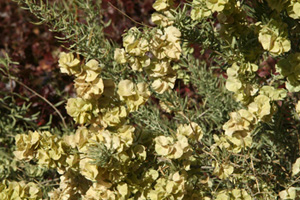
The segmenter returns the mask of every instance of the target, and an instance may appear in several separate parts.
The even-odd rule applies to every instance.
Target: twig
[[[135,23],[141,25],[142,26],[146,26],[150,28],[153,28],[151,26],[138,22],[132,18],[122,11],[113,5],[112,3],[108,2],[111,6],[123,15],[125,16]]]
[[[39,94],[35,91],[33,90],[29,87],[20,81],[18,80],[14,77],[11,77],[9,78],[15,81],[19,84],[21,85],[28,90],[33,93],[37,96],[43,100],[54,109],[57,114],[58,114],[61,119],[65,129],[66,127],[67,129],[67,126],[63,117],[59,110],[50,102],[44,97]]]

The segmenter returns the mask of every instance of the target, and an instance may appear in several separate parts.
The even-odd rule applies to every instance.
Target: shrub
[[[52,175],[58,177],[57,186],[48,185],[39,188],[31,183],[15,182],[7,176],[0,189],[0,195],[11,199],[11,186],[35,192],[19,194],[21,198],[39,198],[43,189],[45,199],[48,191],[50,199],[234,199],[297,199],[299,180],[299,93],[300,89],[299,66],[299,2],[294,0],[272,1],[195,0],[187,3],[177,3],[170,0],[158,0],[152,5],[155,10],[151,17],[154,26],[138,23],[124,33],[122,45],[108,39],[103,30],[110,24],[102,18],[101,1],[84,1],[80,0],[55,2],[17,1],[26,9],[30,10],[42,23],[48,23],[51,29],[65,35],[59,40],[71,42],[68,53],[62,52],[59,59],[60,71],[73,77],[77,97],[67,99],[66,110],[78,125],[73,133],[59,135],[48,131],[32,131],[15,135],[15,160],[26,161],[43,169],[48,169]]]

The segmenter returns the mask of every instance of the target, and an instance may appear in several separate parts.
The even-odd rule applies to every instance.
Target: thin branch
[[[122,11],[113,5],[112,3],[108,2],[111,6],[123,15],[135,23],[141,25],[142,26],[146,26],[150,28],[152,28],[152,27],[146,24],[145,24],[138,22],[132,18]]]
[[[67,127],[66,123],[62,115],[58,109],[49,101],[44,97],[39,94],[35,91],[20,81],[18,80],[14,77],[11,77],[9,78],[15,81],[19,84],[21,85],[28,90],[40,98],[53,108],[57,114],[58,114],[62,121],[64,128],[68,128]]]

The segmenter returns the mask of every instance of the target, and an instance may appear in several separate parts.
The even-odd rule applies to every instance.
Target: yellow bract
[[[211,11],[206,8],[206,5],[204,1],[202,0],[193,0],[192,4],[191,17],[194,20],[200,20],[204,18],[204,17],[208,17],[211,13]]]
[[[121,80],[118,85],[118,89],[117,93],[119,94],[121,100],[125,102],[129,111],[130,112],[135,111],[142,105],[147,101],[150,95],[150,91],[148,89],[147,84],[143,83],[138,83],[136,86],[132,81],[128,80]]]
[[[251,113],[255,115],[259,121],[261,120],[265,120],[266,117],[271,114],[271,111],[270,98],[264,95],[260,95],[256,97],[255,96],[254,102],[248,105],[248,109]]]
[[[111,109],[106,109],[105,113],[102,118],[102,119],[106,126],[116,126],[120,124],[125,117],[127,117],[127,111],[125,107],[124,106],[120,106],[120,107],[117,106]]]
[[[247,110],[243,109],[239,110],[240,111],[230,113],[230,120],[223,125],[223,129],[225,130],[225,134],[229,136],[244,137],[248,136],[253,129],[256,122],[256,117],[252,113]]]
[[[289,39],[287,38],[287,34],[285,30],[287,25],[282,22],[275,21],[275,19],[270,21],[267,25],[262,26],[260,31],[259,32],[259,36],[258,38],[264,49],[275,55],[279,55],[283,53],[287,52],[290,50],[291,46]]]
[[[203,131],[200,126],[196,123],[195,122],[191,122],[191,124],[181,124],[177,129],[177,135],[182,135],[195,141],[196,142],[200,141],[202,139],[203,135]]]
[[[183,157],[184,154],[189,152],[190,151],[190,147],[188,141],[188,140],[185,136],[179,135],[177,135],[177,141],[175,142],[173,138],[164,136],[159,136],[155,138],[155,150],[159,156],[160,155],[163,156],[167,158],[174,159],[178,159],[182,157]]]
[[[160,13],[156,12],[154,12],[151,16],[151,21],[157,25],[165,27],[173,25],[174,21],[171,19],[174,17],[170,11],[164,11]]]
[[[240,101],[245,104],[249,104],[248,103],[252,96],[254,96],[257,91],[258,90],[254,84],[250,84],[251,79],[249,79],[249,76],[253,77],[254,73],[258,70],[258,66],[252,63],[243,63],[239,65],[235,62],[227,69],[227,73],[228,77],[226,81],[226,88],[230,91],[235,92],[234,97],[235,95],[236,100]]]
[[[206,4],[207,8],[213,12],[217,11],[218,12],[222,11],[225,7],[225,6],[228,2],[228,0],[206,0]]]
[[[114,54],[114,59],[120,64],[125,64],[127,62],[125,50],[124,49],[116,48]]]
[[[234,136],[222,135],[219,137],[216,135],[213,136],[215,142],[216,143],[212,145],[211,148],[212,151],[216,151],[218,150],[217,147],[218,147],[222,150],[223,148],[229,151],[230,152],[237,153],[241,152],[241,150],[251,146],[252,142],[252,137],[249,135],[243,138],[238,135],[237,136],[237,137]]]
[[[14,154],[16,158],[21,160],[24,159],[32,159],[35,155],[35,150],[38,148],[40,137],[39,133],[36,130],[35,132],[29,131],[28,135],[26,134],[19,134],[15,137],[17,149],[14,152]]]
[[[104,84],[102,79],[101,78],[97,78],[90,82],[86,82],[85,80],[81,79],[75,79],[75,82],[74,87],[75,85],[77,95],[82,98],[87,100],[90,99],[95,98],[99,98],[103,92],[104,90]]]
[[[166,10],[173,4],[173,0],[156,0],[154,4],[153,3],[153,8],[157,11],[162,11]]]
[[[297,196],[296,193],[296,189],[295,187],[291,187],[286,190],[284,190],[279,193],[279,197],[283,200],[295,200]]]
[[[74,59],[74,55],[72,53],[68,53],[62,52],[59,56],[59,66],[62,73],[67,73],[68,75],[72,75],[76,74],[80,72],[80,70],[78,66],[80,62],[77,58]]]
[[[0,182],[0,199],[7,200],[17,200],[26,199],[35,200],[42,199],[42,189],[36,184],[32,182],[30,182],[26,183],[22,181],[20,182],[13,181],[11,182],[3,180],[1,184]]]
[[[283,88],[279,89],[275,89],[274,87],[270,86],[264,86],[260,89],[259,93],[266,96],[270,98],[271,101],[283,100],[287,95],[287,91],[284,89]]]
[[[298,19],[300,18],[300,4],[299,0],[290,0],[290,4],[287,9],[288,14],[291,18]]]
[[[101,68],[99,67],[99,63],[95,60],[93,59],[89,61],[83,67],[81,74],[79,76],[80,79],[84,79],[86,82],[90,82],[94,81],[101,72]]]
[[[70,116],[74,118],[74,121],[80,124],[83,124],[89,122],[92,118],[92,113],[93,107],[91,103],[81,98],[77,97],[78,98],[72,98],[68,99],[67,105],[66,108],[67,112]]]
[[[213,172],[217,177],[221,179],[225,179],[230,176],[233,172],[234,171],[234,167],[232,165],[225,163],[224,163],[220,165],[216,162],[213,162],[212,165],[214,168],[214,172]]]
[[[293,164],[292,169],[292,174],[293,176],[299,173],[300,171],[300,158],[297,158],[296,162]]]

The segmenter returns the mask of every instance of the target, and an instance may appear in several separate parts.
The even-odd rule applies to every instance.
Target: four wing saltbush
[[[18,2],[38,17],[41,21],[49,24],[54,30],[66,36],[60,39],[70,42],[69,53],[61,52],[58,61],[61,72],[74,78],[75,96],[67,100],[66,109],[77,125],[75,132],[67,132],[61,135],[48,131],[34,131],[16,135],[15,160],[21,163],[30,162],[39,167],[49,169],[50,176],[57,177],[53,185],[45,187],[41,184],[7,179],[1,183],[0,196],[6,199],[24,198],[35,199],[45,198],[56,199],[198,199],[295,199],[299,196],[299,162],[300,76],[300,2],[296,0],[273,1],[269,0],[240,1],[230,0],[197,0],[181,3],[170,0],[156,0],[153,5],[155,11],[151,17],[151,26],[134,21],[138,26],[130,28],[122,35],[123,41],[122,46],[108,39],[102,29],[110,25],[99,12],[99,6],[82,0],[59,3],[28,0]],[[11,191],[13,187],[18,188],[18,194]]]

